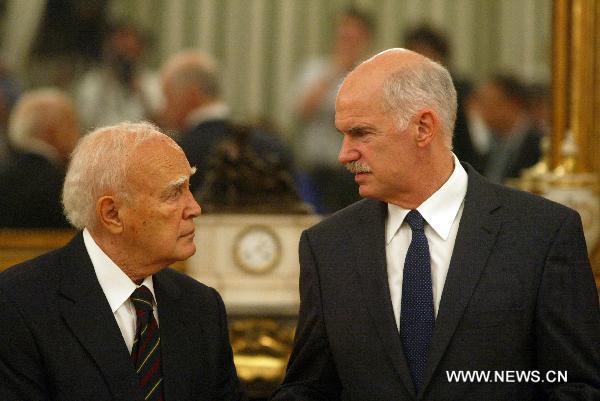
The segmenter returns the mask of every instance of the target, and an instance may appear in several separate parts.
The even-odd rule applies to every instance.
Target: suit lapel
[[[355,267],[359,274],[363,284],[361,288],[365,298],[367,307],[374,322],[380,340],[383,344],[384,349],[389,351],[387,355],[408,391],[414,395],[415,391],[400,341],[399,333],[396,324],[389,290],[385,249],[385,220],[387,213],[387,205],[382,202],[367,200],[358,225],[348,230],[352,234],[350,238],[353,245],[353,258],[348,263]],[[361,235],[356,235],[361,230]]]
[[[64,255],[62,259],[63,273],[60,290],[63,297],[60,302],[61,312],[67,324],[91,357],[101,372],[115,400],[140,400],[144,398],[138,388],[137,381],[128,350],[110,307],[94,273],[94,269],[83,242],[83,237],[80,232],[64,250]]]
[[[468,187],[461,219],[440,304],[429,354],[423,390],[425,389],[442,357],[471,297],[491,251],[501,224],[498,215],[493,213],[501,206],[494,188],[469,166],[467,166],[468,176]]]
[[[191,339],[188,330],[186,330],[185,315],[186,308],[181,307],[181,291],[165,271],[153,275],[154,286],[158,308],[161,343],[162,367],[163,371],[165,398],[173,400],[193,399],[188,376],[190,369],[189,361],[197,361],[191,355],[197,354],[200,339]],[[192,340],[196,341],[195,345]]]

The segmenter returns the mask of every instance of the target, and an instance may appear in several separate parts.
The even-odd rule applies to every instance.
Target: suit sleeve
[[[574,212],[566,218],[556,235],[546,260],[538,294],[536,317],[537,359],[542,379],[548,371],[566,372],[567,378],[566,382],[542,383],[549,400],[570,400],[585,401],[600,400],[600,312],[597,293],[588,257],[580,217]]]
[[[332,401],[339,400],[341,387],[332,355],[323,318],[321,291],[315,258],[306,232],[303,232],[300,242],[300,309],[294,344],[294,348],[289,361],[284,382],[278,390],[272,397],[272,401],[315,401],[320,400]]]
[[[25,321],[15,305],[7,297],[0,289],[0,399],[4,401],[36,401],[50,399],[46,386],[42,363],[35,341]]]
[[[233,354],[229,339],[228,327],[225,307],[222,299],[217,291],[213,290],[219,310],[219,315],[221,334],[222,339],[221,344],[221,351],[219,354],[221,357],[221,363],[219,367],[219,373],[217,387],[217,399],[225,401],[243,401],[247,400],[244,392],[238,379],[236,369],[233,360]]]

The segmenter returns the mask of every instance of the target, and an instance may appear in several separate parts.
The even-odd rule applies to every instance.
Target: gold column
[[[568,106],[569,79],[569,59],[570,35],[567,27],[570,27],[570,12],[569,1],[561,0],[555,0],[553,4],[552,51],[552,125],[550,165],[549,167],[554,168],[559,164],[561,158],[560,151],[564,135],[568,128],[567,119],[569,111]]]
[[[551,167],[555,168],[555,175],[548,179],[550,191],[566,186],[573,189],[573,204],[583,204],[582,217],[588,232],[596,230],[600,223],[598,215],[598,202],[600,167],[600,0],[555,0],[553,7],[553,128],[551,146]],[[600,289],[600,239],[591,244],[590,255],[598,286]],[[564,147],[567,129],[571,131],[572,139],[577,148],[576,158],[564,154]],[[586,202],[580,202],[580,194],[587,196]],[[595,193],[595,204],[590,194]]]

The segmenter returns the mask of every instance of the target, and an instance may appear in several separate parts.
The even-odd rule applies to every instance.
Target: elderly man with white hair
[[[67,218],[80,232],[65,247],[14,267],[0,274],[0,400],[207,400],[239,400],[244,398],[237,377],[230,346],[224,305],[217,291],[167,267],[174,262],[186,259],[194,253],[194,219],[202,212],[189,190],[189,179],[194,172],[181,149],[175,142],[149,123],[125,123],[95,131],[84,137],[74,151],[64,185],[63,201]]]
[[[65,173],[65,166],[69,155],[80,137],[78,116],[72,101],[66,93],[54,88],[41,88],[25,93],[17,103],[10,117],[8,132],[9,143],[14,151],[11,160],[0,170],[0,227],[23,228],[55,228],[68,227],[68,223],[63,215],[60,196]]]

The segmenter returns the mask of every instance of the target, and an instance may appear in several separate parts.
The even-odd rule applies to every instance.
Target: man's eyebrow
[[[180,187],[184,186],[189,179],[196,171],[196,167],[192,167],[190,172],[190,176],[181,176],[167,184],[167,185],[163,192],[163,196],[167,196],[172,190],[182,188]]]
[[[373,129],[370,127],[362,125],[358,126],[355,126],[348,129],[347,132],[350,135],[361,135],[366,133],[373,132]]]

